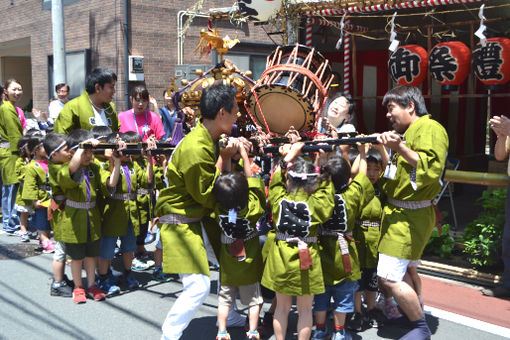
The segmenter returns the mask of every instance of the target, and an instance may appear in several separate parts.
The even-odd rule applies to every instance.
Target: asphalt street
[[[123,290],[121,294],[101,302],[88,300],[86,304],[78,305],[74,304],[71,298],[53,297],[49,295],[52,272],[52,255],[35,252],[36,240],[22,246],[17,237],[0,234],[0,339],[144,339],[160,339],[160,328],[166,314],[181,291],[180,282],[159,283],[151,279],[151,271],[135,273],[135,277],[144,285],[136,291]],[[183,340],[214,339],[216,335],[216,317],[218,272],[211,271],[211,293],[183,335]],[[503,337],[429,315],[427,320],[433,333],[433,339],[459,339],[466,340],[503,339]],[[405,329],[385,327],[380,329],[372,329],[353,335],[353,339],[397,339],[405,333]],[[287,339],[297,339],[295,334],[297,314],[294,308],[291,314]],[[243,328],[233,328],[229,330],[233,340],[245,339]],[[247,310],[238,302],[241,314],[246,315]],[[70,268],[66,265],[66,273],[70,277]],[[270,307],[266,304],[263,311]]]

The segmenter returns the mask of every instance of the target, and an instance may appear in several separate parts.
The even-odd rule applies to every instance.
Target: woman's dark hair
[[[223,108],[229,112],[231,111],[234,105],[235,101],[235,97],[237,92],[236,88],[232,86],[228,86],[221,84],[217,84],[206,88],[203,92],[201,97],[200,108],[202,118],[213,120],[216,118],[218,112]]]
[[[106,126],[94,126],[90,131],[94,137],[95,139],[104,138],[105,138],[112,133],[112,131],[110,127]]]
[[[367,157],[367,163],[369,162],[373,162],[378,164],[382,167],[383,167],[381,154],[380,153],[377,149],[372,148],[368,150]]]
[[[87,75],[85,87],[88,94],[92,94],[95,93],[95,84],[99,84],[102,89],[106,83],[112,83],[117,80],[117,75],[112,71],[106,68],[98,67],[91,71],[91,73]]]
[[[93,138],[93,136],[91,132],[87,130],[83,129],[77,129],[72,131],[71,131],[66,138],[68,147],[70,150],[75,148],[81,143],[88,139]]]
[[[142,142],[142,138],[141,137],[137,132],[131,131],[125,131],[127,132],[123,133],[122,139],[127,143],[137,143]]]
[[[401,85],[393,88],[386,93],[383,99],[383,106],[387,106],[390,101],[392,101],[396,103],[403,108],[405,108],[412,102],[414,103],[414,107],[415,111],[418,116],[422,116],[428,114],[424,99],[420,89],[416,87],[412,86]]]
[[[44,138],[43,143],[47,156],[50,157],[51,153],[62,144],[62,142],[66,141],[66,135],[58,133],[48,133]]]
[[[32,155],[39,146],[43,146],[43,136],[33,135],[31,136],[30,136],[28,141],[27,144],[28,152]]]
[[[248,205],[249,191],[248,182],[245,176],[241,172],[236,172],[226,173],[221,175],[217,178],[212,191],[220,205],[226,210],[234,209],[239,212]]]
[[[144,99],[148,101],[149,101],[149,92],[145,85],[137,85],[131,89],[130,95],[133,100],[136,99]]]
[[[343,97],[345,97],[349,105],[348,111],[347,113],[352,116],[354,113],[355,108],[356,104],[351,95],[342,92],[338,92],[329,98],[330,101],[329,102],[331,103],[338,98]]]
[[[325,175],[329,175],[330,176],[335,188],[335,191],[338,193],[344,190],[348,185],[351,174],[351,168],[347,161],[343,158],[338,156],[334,156],[328,160],[328,162],[322,169]]]
[[[26,151],[26,146],[28,146],[28,141],[29,141],[31,137],[26,135],[24,135],[19,138],[17,146],[19,153],[20,157],[25,158],[29,156]]]
[[[318,175],[312,163],[307,161],[303,157],[298,157],[293,163],[291,167],[287,170],[287,176],[289,183],[287,188],[287,192],[290,192],[300,188],[302,189],[310,195],[315,192],[318,182]],[[294,176],[293,173],[298,174],[309,174],[304,179],[298,176]]]
[[[10,79],[6,80],[3,86],[3,90],[6,91],[12,83],[16,83],[20,85],[21,86],[22,86],[20,82],[17,79],[13,78],[8,78]]]

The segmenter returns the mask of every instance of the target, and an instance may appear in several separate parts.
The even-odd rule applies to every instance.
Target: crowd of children
[[[185,242],[172,244],[178,230],[196,223],[196,230],[186,227],[186,238],[203,240],[196,249],[192,247],[186,251],[199,251],[217,259],[219,265],[218,322],[217,340],[229,340],[228,319],[238,293],[242,303],[249,306],[246,327],[247,339],[260,339],[259,316],[267,291],[274,291],[274,320],[265,324],[272,326],[277,340],[285,340],[289,313],[295,296],[299,316],[297,325],[298,339],[348,339],[347,329],[358,332],[375,325],[381,315],[376,311],[378,246],[384,198],[378,189],[377,183],[389,158],[385,148],[380,145],[358,144],[356,155],[349,157],[349,146],[330,153],[320,152],[315,156],[302,154],[303,143],[287,144],[280,149],[280,156],[273,159],[270,185],[265,187],[262,174],[253,171],[255,159],[249,157],[252,145],[245,138],[229,138],[226,152],[222,151],[221,164],[207,173],[212,186],[204,187],[201,178],[179,178],[181,169],[173,168],[168,155],[152,156],[149,151],[157,146],[155,136],[142,136],[148,147],[138,156],[123,155],[124,144],[142,142],[139,132],[113,132],[107,126],[95,126],[90,131],[77,129],[67,134],[49,133],[44,136],[30,131],[18,141],[19,158],[15,171],[22,184],[16,197],[17,210],[20,214],[21,242],[29,242],[27,227],[29,215],[38,233],[42,250],[54,253],[51,295],[72,297],[75,303],[85,303],[88,298],[99,301],[120,292],[119,279],[111,269],[119,239],[124,284],[131,290],[140,287],[131,270],[146,270],[154,266],[153,278],[161,282],[169,282],[175,276],[164,273],[163,249],[172,256],[183,256],[178,250],[188,246]],[[202,203],[198,208],[212,211],[209,222],[164,210],[167,203],[187,213],[196,208],[183,202],[169,202],[170,183],[181,181],[197,193],[188,197]],[[151,235],[159,233],[156,215],[158,209],[165,238],[157,243],[152,260],[143,245]],[[215,152],[204,131],[208,120],[215,120],[217,114],[224,114],[223,107],[209,118],[204,112],[206,123],[196,125],[195,135],[202,134],[211,149],[209,156],[215,161]],[[387,295],[382,308],[387,318],[403,317],[391,297]],[[117,149],[94,155],[94,149],[79,147],[83,142],[96,146],[100,142],[117,143]],[[201,284],[208,293],[209,282],[192,275],[180,275],[184,285]],[[236,108],[232,106],[221,124],[223,130],[230,130],[230,117]],[[259,240],[265,223],[260,221],[272,221],[263,246]],[[195,260],[193,264],[200,273],[208,273],[207,262]],[[332,311],[334,330],[326,328],[328,311]],[[64,274],[66,260],[70,261],[72,281]],[[413,287],[419,288],[419,279],[410,267],[410,277],[416,281]],[[171,309],[167,320],[184,311]],[[207,170],[203,165],[197,169],[189,168],[190,173]],[[191,268],[171,273],[195,273]],[[195,157],[180,152],[176,157]],[[166,193],[162,200],[156,200],[160,192]],[[82,279],[83,267],[86,273],[86,283]],[[198,197],[206,189],[208,196]],[[51,229],[56,243],[51,242]]]

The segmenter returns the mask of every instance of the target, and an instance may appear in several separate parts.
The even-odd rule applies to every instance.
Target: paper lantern
[[[417,86],[423,82],[426,76],[428,64],[428,60],[427,51],[422,47],[418,45],[405,45],[399,47],[390,57],[388,63],[389,72],[394,81],[401,85]]]
[[[429,69],[433,78],[442,86],[444,90],[457,90],[458,86],[464,82],[470,71],[471,52],[468,46],[459,41],[449,41],[440,43],[434,46],[429,53]]]
[[[239,9],[242,15],[247,17],[252,20],[257,21],[264,22],[274,16],[280,11],[281,5],[282,0],[238,0]]]
[[[487,39],[485,48],[478,44],[472,55],[473,69],[476,76],[488,89],[498,89],[502,88],[504,84],[510,80],[510,39],[499,37]]]

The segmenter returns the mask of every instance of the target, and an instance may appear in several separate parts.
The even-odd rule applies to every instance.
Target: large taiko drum
[[[285,134],[291,126],[300,131],[314,131],[316,115],[324,105],[327,97],[327,91],[332,79],[332,71],[327,59],[314,49],[301,45],[290,46],[278,47],[268,58],[265,70],[257,83],[252,89],[246,100],[246,103],[255,122],[265,130],[269,129],[271,133]]]

